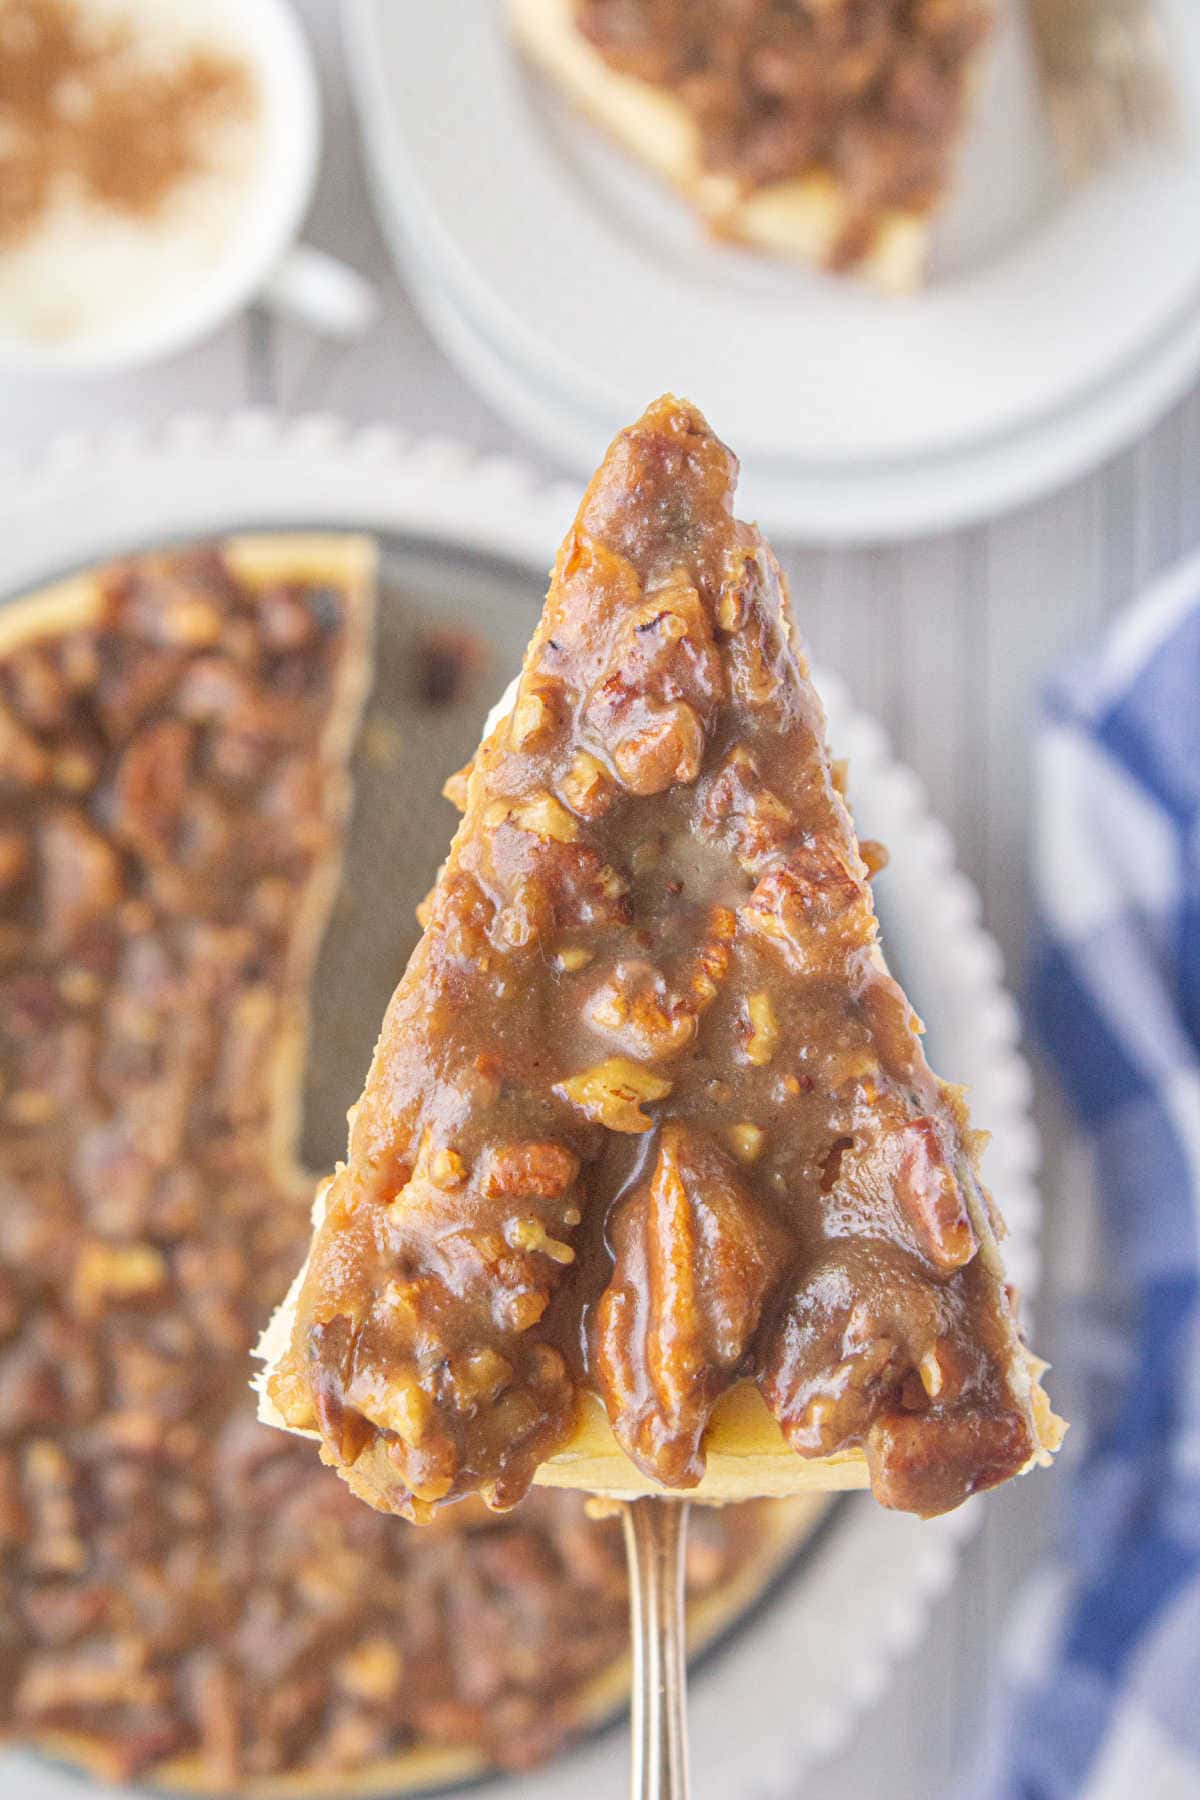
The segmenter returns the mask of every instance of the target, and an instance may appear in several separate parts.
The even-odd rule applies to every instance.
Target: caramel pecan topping
[[[880,963],[872,895],[776,562],[756,531],[733,518],[734,461],[693,409],[667,397],[615,441],[563,545],[511,712],[474,758],[463,821],[427,908],[428,930],[392,1000],[300,1299],[290,1360],[275,1380],[278,1404],[319,1421],[326,1455],[372,1503],[423,1518],[441,1501],[480,1490],[494,1507],[511,1505],[572,1428],[580,1392],[600,1393],[619,1441],[642,1468],[669,1485],[694,1485],[704,1473],[704,1432],[718,1397],[737,1380],[757,1380],[799,1455],[863,1448],[886,1502],[937,1511],[1026,1464],[1036,1447],[1022,1355],[962,1102],[929,1072],[912,1009]],[[988,1420],[973,1467],[965,1419]],[[941,1443],[948,1459],[940,1482],[929,1461]]]

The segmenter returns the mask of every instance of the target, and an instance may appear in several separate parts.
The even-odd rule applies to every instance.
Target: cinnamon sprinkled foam
[[[231,240],[258,158],[261,105],[254,68],[209,9],[186,0],[28,0],[0,0],[0,334],[53,343],[102,331],[155,304],[177,304],[198,277],[218,263]]]

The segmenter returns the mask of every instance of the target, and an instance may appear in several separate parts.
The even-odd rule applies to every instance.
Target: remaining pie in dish
[[[511,1519],[466,1504],[419,1538],[361,1507],[303,1445],[257,1424],[247,1379],[249,1348],[304,1251],[313,1182],[296,1164],[295,1138],[309,981],[339,862],[351,742],[368,677],[375,554],[355,537],[256,537],[133,559],[0,608],[0,1735],[52,1748],[108,1778],[239,1794],[387,1792],[539,1759],[620,1698],[628,1609],[619,1531],[587,1519],[578,1497],[551,1495]],[[697,1535],[689,1575],[698,1635],[711,1635],[759,1591],[813,1515],[786,1507],[745,1509]]]
[[[869,1482],[883,1504],[934,1515],[1044,1459],[1057,1434],[1018,1329],[963,1096],[928,1070],[911,1006],[882,963],[866,862],[844,802],[778,565],[758,531],[733,517],[736,462],[693,407],[666,396],[614,442],[563,544],[513,704],[455,785],[466,811],[426,909],[426,931],[389,1005],[363,1096],[352,1112],[348,1159],[320,1194],[311,1254],[264,1346],[270,1417],[319,1437],[322,1455],[371,1503],[419,1519],[467,1493],[510,1508],[536,1478],[617,1492],[691,1490],[713,1497]]]
[[[579,107],[692,200],[712,230],[775,254],[862,273],[888,289],[909,289],[923,278],[934,215],[951,186],[971,82],[991,22],[992,0],[507,0],[515,38],[532,61]]]

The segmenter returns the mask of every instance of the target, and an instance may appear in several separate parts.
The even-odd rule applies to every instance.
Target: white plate
[[[1200,361],[1200,142],[1200,13],[1191,0],[1163,0],[1189,129],[1185,146],[1129,156],[1075,195],[1058,193],[1022,21],[1009,0],[985,77],[957,197],[939,232],[937,278],[925,293],[903,301],[707,242],[685,207],[528,77],[507,46],[497,0],[462,0],[452,9],[403,0],[346,0],[347,40],[383,222],[436,332],[499,405],[584,471],[601,442],[667,386],[695,397],[744,460],[749,504],[774,528],[829,538],[899,534],[950,524],[1024,498],[1104,454],[1173,397]]]
[[[226,421],[186,420],[152,439],[129,433],[63,440],[37,467],[13,471],[0,488],[0,599],[124,548],[203,532],[252,526],[315,525],[359,529],[458,558],[467,572],[463,593],[481,589],[479,556],[501,563],[508,604],[535,608],[555,546],[575,507],[571,490],[540,487],[515,463],[476,459],[451,444],[406,444],[391,431],[348,432],[325,418],[284,424],[261,414]],[[767,1800],[793,1794],[805,1763],[845,1742],[860,1711],[885,1688],[891,1666],[918,1642],[934,1599],[950,1584],[959,1547],[979,1521],[979,1501],[931,1524],[884,1512],[865,1497],[853,1497],[814,1547],[800,1574],[753,1624],[700,1669],[692,1688],[691,1731],[697,1800]],[[1013,1277],[1029,1295],[1036,1285],[1039,1206],[1033,1179],[1037,1153],[1029,1072],[1019,1053],[1017,1009],[1003,987],[999,950],[979,924],[979,897],[955,865],[949,835],[930,815],[919,781],[892,758],[880,728],[853,708],[839,683],[822,679],[833,744],[850,760],[852,801],[861,830],[888,842],[893,859],[878,883],[891,954],[929,1025],[932,1059],[972,1088],[975,1117],[994,1133],[984,1171],[1012,1228],[1006,1254]],[[607,1800],[626,1783],[627,1747],[618,1731],[599,1737],[538,1774],[488,1786],[500,1800]],[[29,1800],[76,1800],[79,1780],[21,1753],[0,1758],[0,1791]]]

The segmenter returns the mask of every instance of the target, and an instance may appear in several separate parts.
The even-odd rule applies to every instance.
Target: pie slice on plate
[[[992,19],[988,0],[742,0],[507,0],[514,37],[528,57],[572,102],[690,199],[713,231],[771,253],[864,274],[886,289],[911,289],[924,275],[933,217],[951,185],[972,79]]]
[[[733,517],[736,462],[692,406],[666,396],[614,442],[564,542],[512,704],[457,785],[466,810],[426,909],[425,933],[389,1005],[363,1096],[352,1112],[348,1158],[319,1195],[311,1255],[263,1346],[269,1415],[320,1440],[321,1454],[372,1504],[417,1518],[471,1491],[504,1510],[536,1480],[616,1493],[681,1490],[716,1499],[868,1483],[885,1505],[934,1515],[1044,1459],[1059,1435],[1020,1335],[963,1095],[929,1071],[913,1010],[882,962],[865,853],[855,837],[777,562],[756,530]]]

